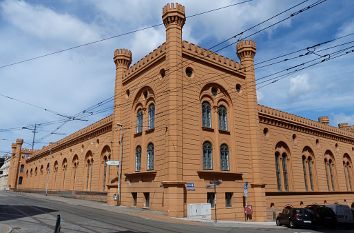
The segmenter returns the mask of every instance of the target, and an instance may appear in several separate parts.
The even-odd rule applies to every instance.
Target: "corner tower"
[[[167,210],[170,216],[179,217],[183,217],[183,211],[184,207],[183,200],[184,185],[183,180],[183,158],[182,160],[183,146],[182,142],[183,134],[183,124],[182,118],[183,110],[182,105],[183,89],[183,75],[182,52],[182,29],[186,19],[184,6],[177,3],[170,3],[163,6],[162,19],[166,29],[166,64],[167,76],[165,85],[168,91],[167,124],[167,139],[165,164],[167,164],[166,171],[168,180],[163,181],[163,185],[166,193]]]
[[[9,172],[8,185],[11,190],[15,190],[17,189],[18,179],[19,167],[21,159],[21,152],[23,141],[23,139],[18,139],[17,138],[16,143],[12,143],[12,154],[10,164]]]
[[[114,56],[113,58],[116,68],[115,86],[114,95],[114,108],[113,112],[112,133],[112,160],[120,160],[120,146],[119,142],[121,135],[122,131],[118,129],[120,129],[123,118],[124,110],[124,93],[123,80],[130,65],[132,61],[132,54],[130,50],[126,49],[116,49],[114,52]],[[112,170],[110,175],[113,179],[112,181],[109,181],[107,196],[107,203],[111,205],[115,205],[119,204],[120,199],[114,200],[113,196],[118,193],[118,179],[115,179],[117,176],[117,172]]]
[[[257,105],[257,99],[256,86],[254,64],[254,59],[256,52],[256,43],[251,40],[242,40],[237,45],[237,54],[240,60],[242,68],[246,75],[246,89],[248,112],[249,122],[249,145],[248,145],[250,149],[249,154],[252,162],[251,167],[252,167],[251,188],[252,190],[250,198],[253,204],[256,215],[256,219],[259,221],[266,220],[266,208],[265,185],[262,178],[262,167],[263,163],[259,148],[258,141],[258,135],[259,123]]]

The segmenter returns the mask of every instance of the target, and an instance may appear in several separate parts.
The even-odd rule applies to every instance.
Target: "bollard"
[[[60,215],[57,215],[57,218],[55,228],[54,233],[60,233],[61,227],[61,219]]]

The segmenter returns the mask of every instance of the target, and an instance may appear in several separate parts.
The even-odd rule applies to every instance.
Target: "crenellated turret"
[[[121,67],[127,69],[128,69],[132,61],[132,53],[130,50],[126,49],[117,49],[114,51],[114,55],[113,59],[116,66],[116,68]]]
[[[241,64],[243,64],[247,61],[253,61],[256,53],[256,44],[254,41],[250,40],[242,40],[244,41],[240,41],[237,45],[237,54],[241,62]]]
[[[172,25],[174,25],[178,26],[182,28],[184,24],[186,19],[185,14],[185,8],[183,5],[176,3],[167,3],[163,8],[163,12],[162,16],[163,22],[166,28]]]

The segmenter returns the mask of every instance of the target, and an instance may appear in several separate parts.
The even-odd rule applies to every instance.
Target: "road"
[[[186,223],[181,220],[175,222],[154,220],[131,215],[124,213],[119,213],[102,209],[68,203],[61,201],[56,201],[44,198],[10,192],[0,192],[0,223],[10,225],[13,229],[12,233],[20,233],[27,232],[44,233],[53,232],[57,215],[60,214],[62,219],[61,228],[61,232],[92,233],[128,233],[135,232],[142,233],[149,232],[164,233],[171,232],[175,233],[179,232],[204,233],[227,233],[240,232],[244,233],[263,232],[291,233],[328,232],[352,232],[352,230],[335,230],[337,231],[325,230],[315,231],[306,229],[266,228],[259,225],[245,228],[241,226],[231,227],[222,226],[222,223],[216,226],[211,223]]]

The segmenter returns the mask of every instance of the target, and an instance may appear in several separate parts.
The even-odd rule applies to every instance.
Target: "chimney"
[[[319,122],[324,124],[329,125],[329,117],[327,116],[320,116],[318,119]]]

